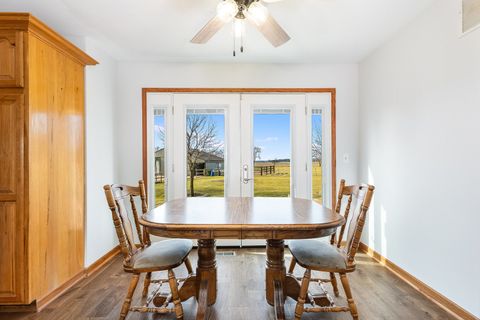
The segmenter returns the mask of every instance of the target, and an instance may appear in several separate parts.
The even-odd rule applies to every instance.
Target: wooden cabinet
[[[97,62],[64,39],[44,24],[28,14],[0,14],[0,306],[11,305],[28,305],[33,308],[40,307],[61,291],[65,285],[79,278],[84,269],[84,119],[84,69],[86,65],[93,65]]]

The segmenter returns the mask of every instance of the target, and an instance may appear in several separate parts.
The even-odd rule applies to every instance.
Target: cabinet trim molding
[[[64,53],[83,65],[96,65],[98,62],[80,49],[74,45],[52,29],[35,17],[29,13],[0,13],[0,30],[3,29],[27,31],[54,46],[58,50]]]

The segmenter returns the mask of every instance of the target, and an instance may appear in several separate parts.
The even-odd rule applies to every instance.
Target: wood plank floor
[[[357,271],[350,275],[350,281],[361,319],[373,320],[378,319],[399,320],[412,319],[435,319],[442,320],[455,319],[366,255],[360,254],[357,257],[358,266]],[[261,249],[235,249],[235,256],[218,255],[218,295],[217,302],[208,312],[208,320],[231,320],[274,319],[273,308],[266,303],[264,296],[265,285],[264,281],[265,251]],[[19,320],[36,319],[117,319],[120,311],[120,307],[127,290],[130,276],[122,271],[122,261],[119,256],[103,271],[97,275],[83,280],[38,314],[0,313],[0,319]],[[351,319],[350,314],[338,313],[336,314],[305,314],[302,319]],[[143,319],[175,319],[174,315],[164,316],[159,315],[131,313],[128,320]],[[195,319],[196,302],[192,299],[184,303],[185,320]],[[295,301],[288,299],[286,305],[286,319],[293,319]],[[186,274],[183,266],[176,271],[178,277]],[[139,300],[141,289],[137,288],[133,303]],[[196,252],[192,252],[192,263],[196,263]],[[295,273],[302,274],[302,270],[298,267]],[[287,267],[290,259],[288,254],[286,259]]]

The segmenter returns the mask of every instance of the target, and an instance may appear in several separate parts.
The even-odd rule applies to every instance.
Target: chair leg
[[[349,282],[346,274],[341,272],[340,277],[341,281],[346,295],[350,310],[350,312],[354,320],[358,320],[358,313],[356,305],[353,299]]]
[[[289,274],[293,274],[295,266],[296,266],[296,260],[292,255],[292,261],[291,259],[290,265],[288,271]]]
[[[334,292],[335,296],[337,297],[339,296],[339,292],[338,288],[337,281],[336,277],[334,273],[330,273],[330,278],[331,282]]]
[[[300,320],[302,315],[304,311],[304,304],[305,304],[308,291],[308,288],[311,276],[311,272],[310,269],[306,269],[304,276],[302,280],[301,286],[297,303],[295,310],[295,320]]]
[[[187,257],[184,262],[189,275],[193,274],[193,271],[191,263],[188,257]]]
[[[146,297],[147,296],[149,287],[151,280],[152,273],[150,272],[148,272],[145,277],[144,282],[144,286],[142,294],[142,297]]]
[[[140,275],[138,274],[133,274],[128,291],[127,296],[124,301],[121,311],[119,319],[124,320],[126,317],[129,311],[133,295],[138,283]]]
[[[174,273],[172,269],[168,270],[169,285],[171,290],[172,298],[173,303],[174,303],[176,318],[180,320],[183,319],[183,308],[180,299],[178,289],[177,281]]]

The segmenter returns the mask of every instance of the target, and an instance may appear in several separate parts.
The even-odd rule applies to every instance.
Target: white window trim
[[[173,129],[170,123],[170,119],[172,110],[173,94],[157,93],[148,93],[147,98],[147,167],[148,165],[147,174],[147,186],[148,202],[149,208],[155,208],[155,177],[154,146],[154,109],[162,109],[164,112],[165,138],[165,175],[164,179],[165,189],[165,199],[168,199],[168,195],[171,193],[169,181],[171,169],[170,165],[172,161],[171,157],[173,153],[170,141],[173,135]]]
[[[308,157],[307,166],[309,178],[308,180],[309,196],[310,200],[312,197],[312,155],[311,147],[312,143],[312,109],[320,109],[322,114],[322,197],[323,205],[328,208],[332,208],[332,158],[331,149],[332,145],[331,126],[331,93],[314,93],[312,94],[307,94],[307,119],[308,119],[306,127],[307,133]]]

